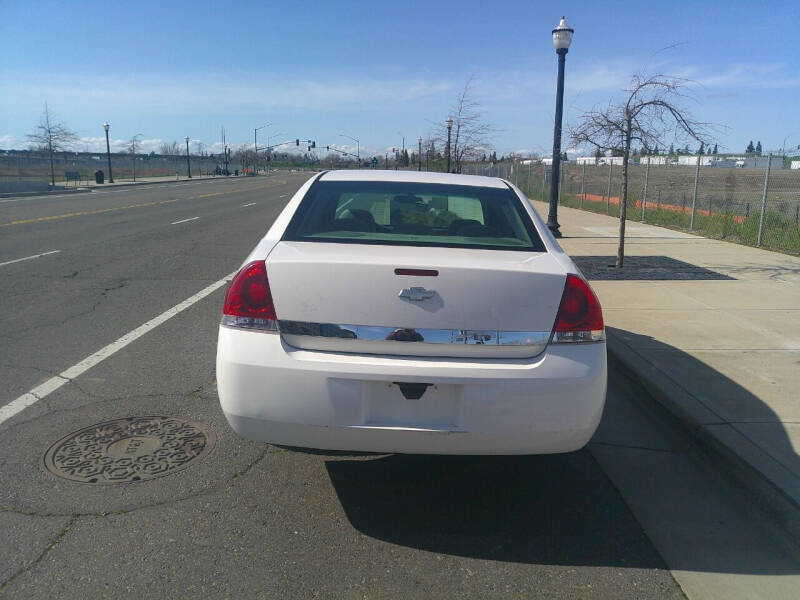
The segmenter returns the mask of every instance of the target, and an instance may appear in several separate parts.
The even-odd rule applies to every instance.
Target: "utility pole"
[[[694,231],[694,224],[695,220],[698,186],[700,169],[700,165],[701,161],[699,151],[696,158],[697,159],[693,193],[692,206],[691,210],[690,223],[690,231]]]
[[[109,132],[109,125],[106,121],[103,126],[105,131],[107,146],[107,155],[109,175],[109,183],[114,183],[113,174],[112,174],[110,153]]]
[[[187,170],[188,178],[192,178],[190,164],[189,143],[190,139],[188,136],[185,138],[186,144],[186,150],[187,166]]]
[[[418,138],[418,171],[421,171],[422,163],[421,157],[422,153],[422,140],[421,136],[419,137]]]
[[[268,123],[259,127],[254,128],[254,150],[255,154],[254,159],[254,175],[257,174],[258,166],[257,162],[258,160],[257,131],[261,129],[268,127],[272,125],[272,123]],[[268,139],[269,142],[269,136]]]
[[[224,175],[228,175],[228,164],[227,157],[228,159],[227,150],[226,140],[225,133],[225,129],[223,125],[221,128],[221,136],[223,153],[223,157]]]
[[[447,135],[446,160],[447,173],[450,173],[451,157],[451,133],[453,122],[453,120],[449,115],[447,121],[446,119]]]

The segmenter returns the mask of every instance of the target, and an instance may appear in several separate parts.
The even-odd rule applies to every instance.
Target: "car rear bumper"
[[[270,443],[323,449],[382,452],[452,454],[522,454],[568,452],[586,445],[599,423],[605,399],[607,372],[605,343],[554,344],[534,359],[477,360],[444,358],[372,356],[300,350],[287,345],[279,335],[220,327],[217,360],[217,378],[221,407],[232,428],[243,437]],[[432,384],[418,400],[405,399],[398,382]]]

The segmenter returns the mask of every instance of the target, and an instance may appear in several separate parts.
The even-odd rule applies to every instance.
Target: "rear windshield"
[[[544,246],[520,200],[511,189],[419,183],[352,181],[316,181],[300,204],[285,233],[283,240],[372,244],[477,248],[505,250],[544,251]]]

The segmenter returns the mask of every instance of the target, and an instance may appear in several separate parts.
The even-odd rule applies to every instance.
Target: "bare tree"
[[[169,143],[165,142],[160,144],[159,149],[159,154],[166,156],[178,156],[181,152],[181,145],[176,141]]]
[[[131,137],[128,144],[127,151],[132,155],[133,175],[133,181],[136,182],[136,147],[143,134],[139,133]]]
[[[480,109],[480,104],[473,99],[474,76],[470,76],[460,93],[450,115],[453,120],[451,135],[451,155],[454,171],[460,174],[464,160],[476,160],[483,154],[489,152],[491,145],[488,139],[495,129],[484,121],[484,114]],[[447,145],[447,132],[445,124],[437,124],[435,138],[442,147]]]
[[[56,121],[49,111],[48,103],[45,103],[44,111],[36,128],[34,133],[27,135],[28,140],[37,146],[38,148],[47,152],[49,156],[51,175],[51,184],[55,186],[54,163],[54,153],[60,151],[66,151],[77,139],[77,135],[64,124]]]
[[[238,147],[233,156],[233,159],[237,161],[241,164],[241,168],[243,172],[252,166],[256,165],[257,155],[249,144],[243,144]]]
[[[570,128],[570,137],[573,145],[589,144],[599,151],[609,151],[623,157],[623,186],[620,206],[619,243],[616,264],[616,268],[622,268],[624,261],[624,246],[628,191],[628,165],[632,142],[640,142],[643,147],[652,148],[662,145],[665,137],[670,134],[676,139],[682,138],[705,142],[709,141],[709,124],[697,121],[679,103],[687,97],[684,92],[690,81],[661,74],[652,75],[636,74],[632,78],[630,87],[624,91],[627,96],[623,102],[587,112],[580,117],[577,126]]]

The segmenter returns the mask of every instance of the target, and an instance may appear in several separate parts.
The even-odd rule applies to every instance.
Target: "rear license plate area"
[[[428,386],[419,399],[407,399],[403,394],[398,384],[390,382],[368,382],[364,384],[366,416],[364,425],[381,426],[391,426],[421,428],[448,428],[457,426],[460,405],[459,392],[460,386],[453,384],[437,384]]]

